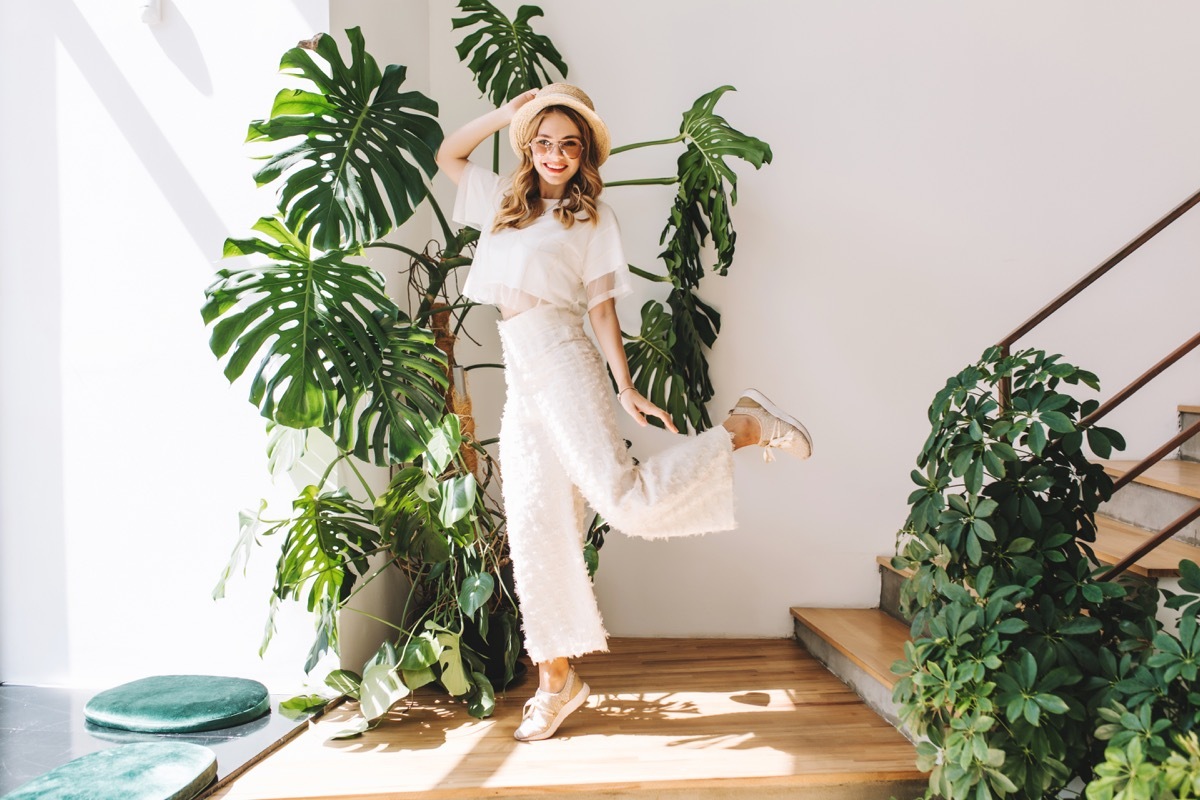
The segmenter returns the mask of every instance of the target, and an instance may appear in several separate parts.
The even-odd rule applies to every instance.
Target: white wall
[[[723,312],[725,328],[712,360],[717,415],[751,384],[802,415],[816,436],[817,456],[805,464],[738,456],[739,531],[680,542],[650,543],[613,536],[603,552],[597,590],[613,634],[784,635],[790,604],[870,605],[876,588],[872,556],[889,551],[903,515],[909,467],[925,435],[924,408],[945,378],[1200,184],[1196,59],[1200,8],[1177,1],[1146,8],[1108,2],[1003,5],[755,2],[737,8],[708,0],[590,3],[558,0],[534,26],[554,39],[621,143],[672,135],[693,99],[724,82],[738,87],[718,108],[735,126],[772,143],[775,164],[741,172],[737,261],[729,277],[706,279],[701,293]],[[261,422],[241,386],[228,388],[208,348],[198,310],[225,235],[241,235],[273,202],[251,182],[243,126],[269,110],[279,55],[299,38],[363,21],[369,46],[381,59],[408,62],[414,88],[429,87],[448,130],[487,108],[454,54],[449,2],[166,3],[162,25],[146,28],[130,5],[56,0],[40,5],[0,3],[0,84],[5,110],[0,139],[0,681],[100,685],[150,673],[183,669],[259,676],[281,691],[297,683],[311,628],[304,615],[288,614],[265,662],[255,656],[274,557],[261,550],[221,604],[207,599],[236,535],[236,511],[267,495],[285,505],[295,488],[265,476]],[[1098,371],[1111,391],[1145,366],[1126,342],[1140,325],[1150,354],[1164,353],[1195,330],[1200,218],[1187,220],[1091,290],[1071,311],[1028,339]],[[1174,430],[1173,405],[1200,402],[1195,355],[1114,419],[1139,453],[1152,449]],[[630,260],[652,270],[671,190],[622,188],[607,194],[622,220]],[[503,383],[498,373],[478,370],[472,384],[481,436],[495,435]],[[671,174],[678,149],[614,156],[608,178]],[[478,361],[496,361],[494,314],[475,311]],[[670,441],[628,427],[640,455]],[[626,328],[633,329],[646,294],[621,302]]]
[[[281,82],[275,71],[282,51],[328,25],[326,4],[305,0],[234,5],[164,2],[163,22],[153,27],[140,23],[135,4],[55,1],[43,4],[3,4],[8,44],[0,55],[5,111],[0,153],[0,245],[3,369],[0,415],[0,680],[101,686],[149,673],[191,671],[242,674],[284,689],[297,685],[312,626],[302,614],[283,614],[279,638],[263,662],[256,657],[274,560],[268,548],[255,553],[250,578],[231,581],[226,601],[208,598],[237,536],[237,510],[270,496],[284,514],[295,487],[272,485],[265,471],[263,422],[245,399],[245,386],[229,387],[209,349],[199,310],[226,235],[246,235],[250,223],[274,207],[270,193],[256,191],[244,138],[247,121],[265,115]]]

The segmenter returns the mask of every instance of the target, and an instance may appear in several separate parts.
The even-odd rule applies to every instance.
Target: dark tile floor
[[[219,781],[242,766],[299,726],[305,724],[305,719],[290,720],[277,713],[278,703],[287,696],[272,696],[272,711],[267,716],[232,728],[191,734],[143,734],[95,726],[84,720],[83,707],[96,691],[90,690],[0,685],[0,797],[37,776],[82,755],[130,742],[169,740],[196,743],[210,748],[216,753]]]

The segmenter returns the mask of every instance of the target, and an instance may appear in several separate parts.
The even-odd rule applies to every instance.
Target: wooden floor
[[[427,691],[419,692],[416,704],[395,711],[382,726],[355,740],[328,740],[352,718],[354,703],[337,708],[213,797],[235,800],[292,798],[665,797],[729,797],[882,798],[917,795],[924,781],[914,766],[915,748],[792,640],[612,639],[610,653],[586,656],[577,667],[592,689],[589,702],[566,722],[555,739],[523,744],[511,739],[524,703],[535,687],[531,677],[498,699],[495,716],[482,722],[468,716],[464,707]]]

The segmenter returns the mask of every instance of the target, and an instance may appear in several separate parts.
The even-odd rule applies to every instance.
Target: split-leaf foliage
[[[397,64],[379,70],[358,28],[351,28],[348,63],[333,38],[323,34],[283,54],[280,71],[307,84],[279,92],[268,118],[251,122],[248,141],[270,149],[254,180],[277,189],[278,213],[253,225],[254,237],[226,241],[225,256],[247,260],[220,271],[207,290],[202,318],[212,329],[210,345],[230,381],[249,376],[249,399],[267,420],[267,450],[272,474],[283,474],[312,448],[313,437],[328,436],[338,452],[318,481],[300,491],[289,515],[274,519],[263,505],[241,516],[238,541],[213,596],[223,596],[228,580],[265,538],[281,541],[263,649],[273,637],[275,612],[284,601],[301,601],[313,616],[316,631],[305,670],[339,647],[339,619],[357,592],[384,570],[400,568],[412,586],[395,638],[384,642],[361,671],[335,670],[325,679],[330,691],[357,699],[362,715],[336,737],[354,737],[382,722],[391,707],[431,683],[465,702],[471,714],[482,718],[493,712],[496,688],[514,680],[521,650],[520,624],[508,574],[503,512],[496,501],[495,462],[458,416],[450,379],[455,364],[453,342],[473,304],[454,291],[456,272],[470,264],[478,231],[452,228],[429,188],[442,134],[437,103],[419,92],[402,90],[407,70]],[[687,143],[679,160],[678,191],[664,234],[670,312],[656,303],[629,350],[639,387],[671,412],[681,427],[709,425],[705,404],[712,396],[705,353],[716,340],[721,317],[697,295],[702,250],[711,235],[717,250],[716,269],[724,275],[732,261],[735,236],[728,209],[736,197],[736,176],[724,160],[732,155],[759,167],[771,159],[768,146],[733,129],[713,111],[725,87],[701,97],[685,116],[678,137],[656,144]],[[567,65],[550,40],[529,26],[542,9],[523,5],[511,20],[485,0],[462,0],[453,27],[466,33],[457,49],[480,89],[497,105],[567,73]],[[400,250],[408,256],[408,314],[386,293],[384,276],[362,259],[373,247]],[[410,219],[421,203],[429,204],[443,236],[419,251],[382,239]],[[377,497],[353,465],[356,459],[391,468],[391,481]],[[594,574],[608,526],[597,515],[587,533],[584,556]],[[326,695],[305,695],[282,704],[288,714],[310,713],[331,699]],[[334,477],[340,464],[359,478],[355,490],[338,486]]]

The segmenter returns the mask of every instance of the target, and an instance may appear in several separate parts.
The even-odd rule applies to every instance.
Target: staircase
[[[897,677],[890,672],[891,663],[902,656],[904,643],[909,637],[909,624],[899,609],[900,586],[908,575],[892,567],[889,556],[877,557],[881,578],[880,604],[873,609],[791,608],[796,639],[842,681],[855,690],[870,707],[912,739],[911,733],[900,726],[891,696]],[[1200,502],[1200,436],[1193,436],[1180,446],[1176,458],[1160,461],[1115,493],[1097,516],[1097,537],[1092,549],[1101,564],[1113,565]],[[1130,572],[1170,588],[1179,578],[1178,563],[1185,558],[1200,563],[1200,522],[1193,522],[1128,568]],[[1132,461],[1102,461],[1105,470],[1115,481],[1138,463]],[[1200,406],[1179,406],[1181,431],[1200,419]]]

